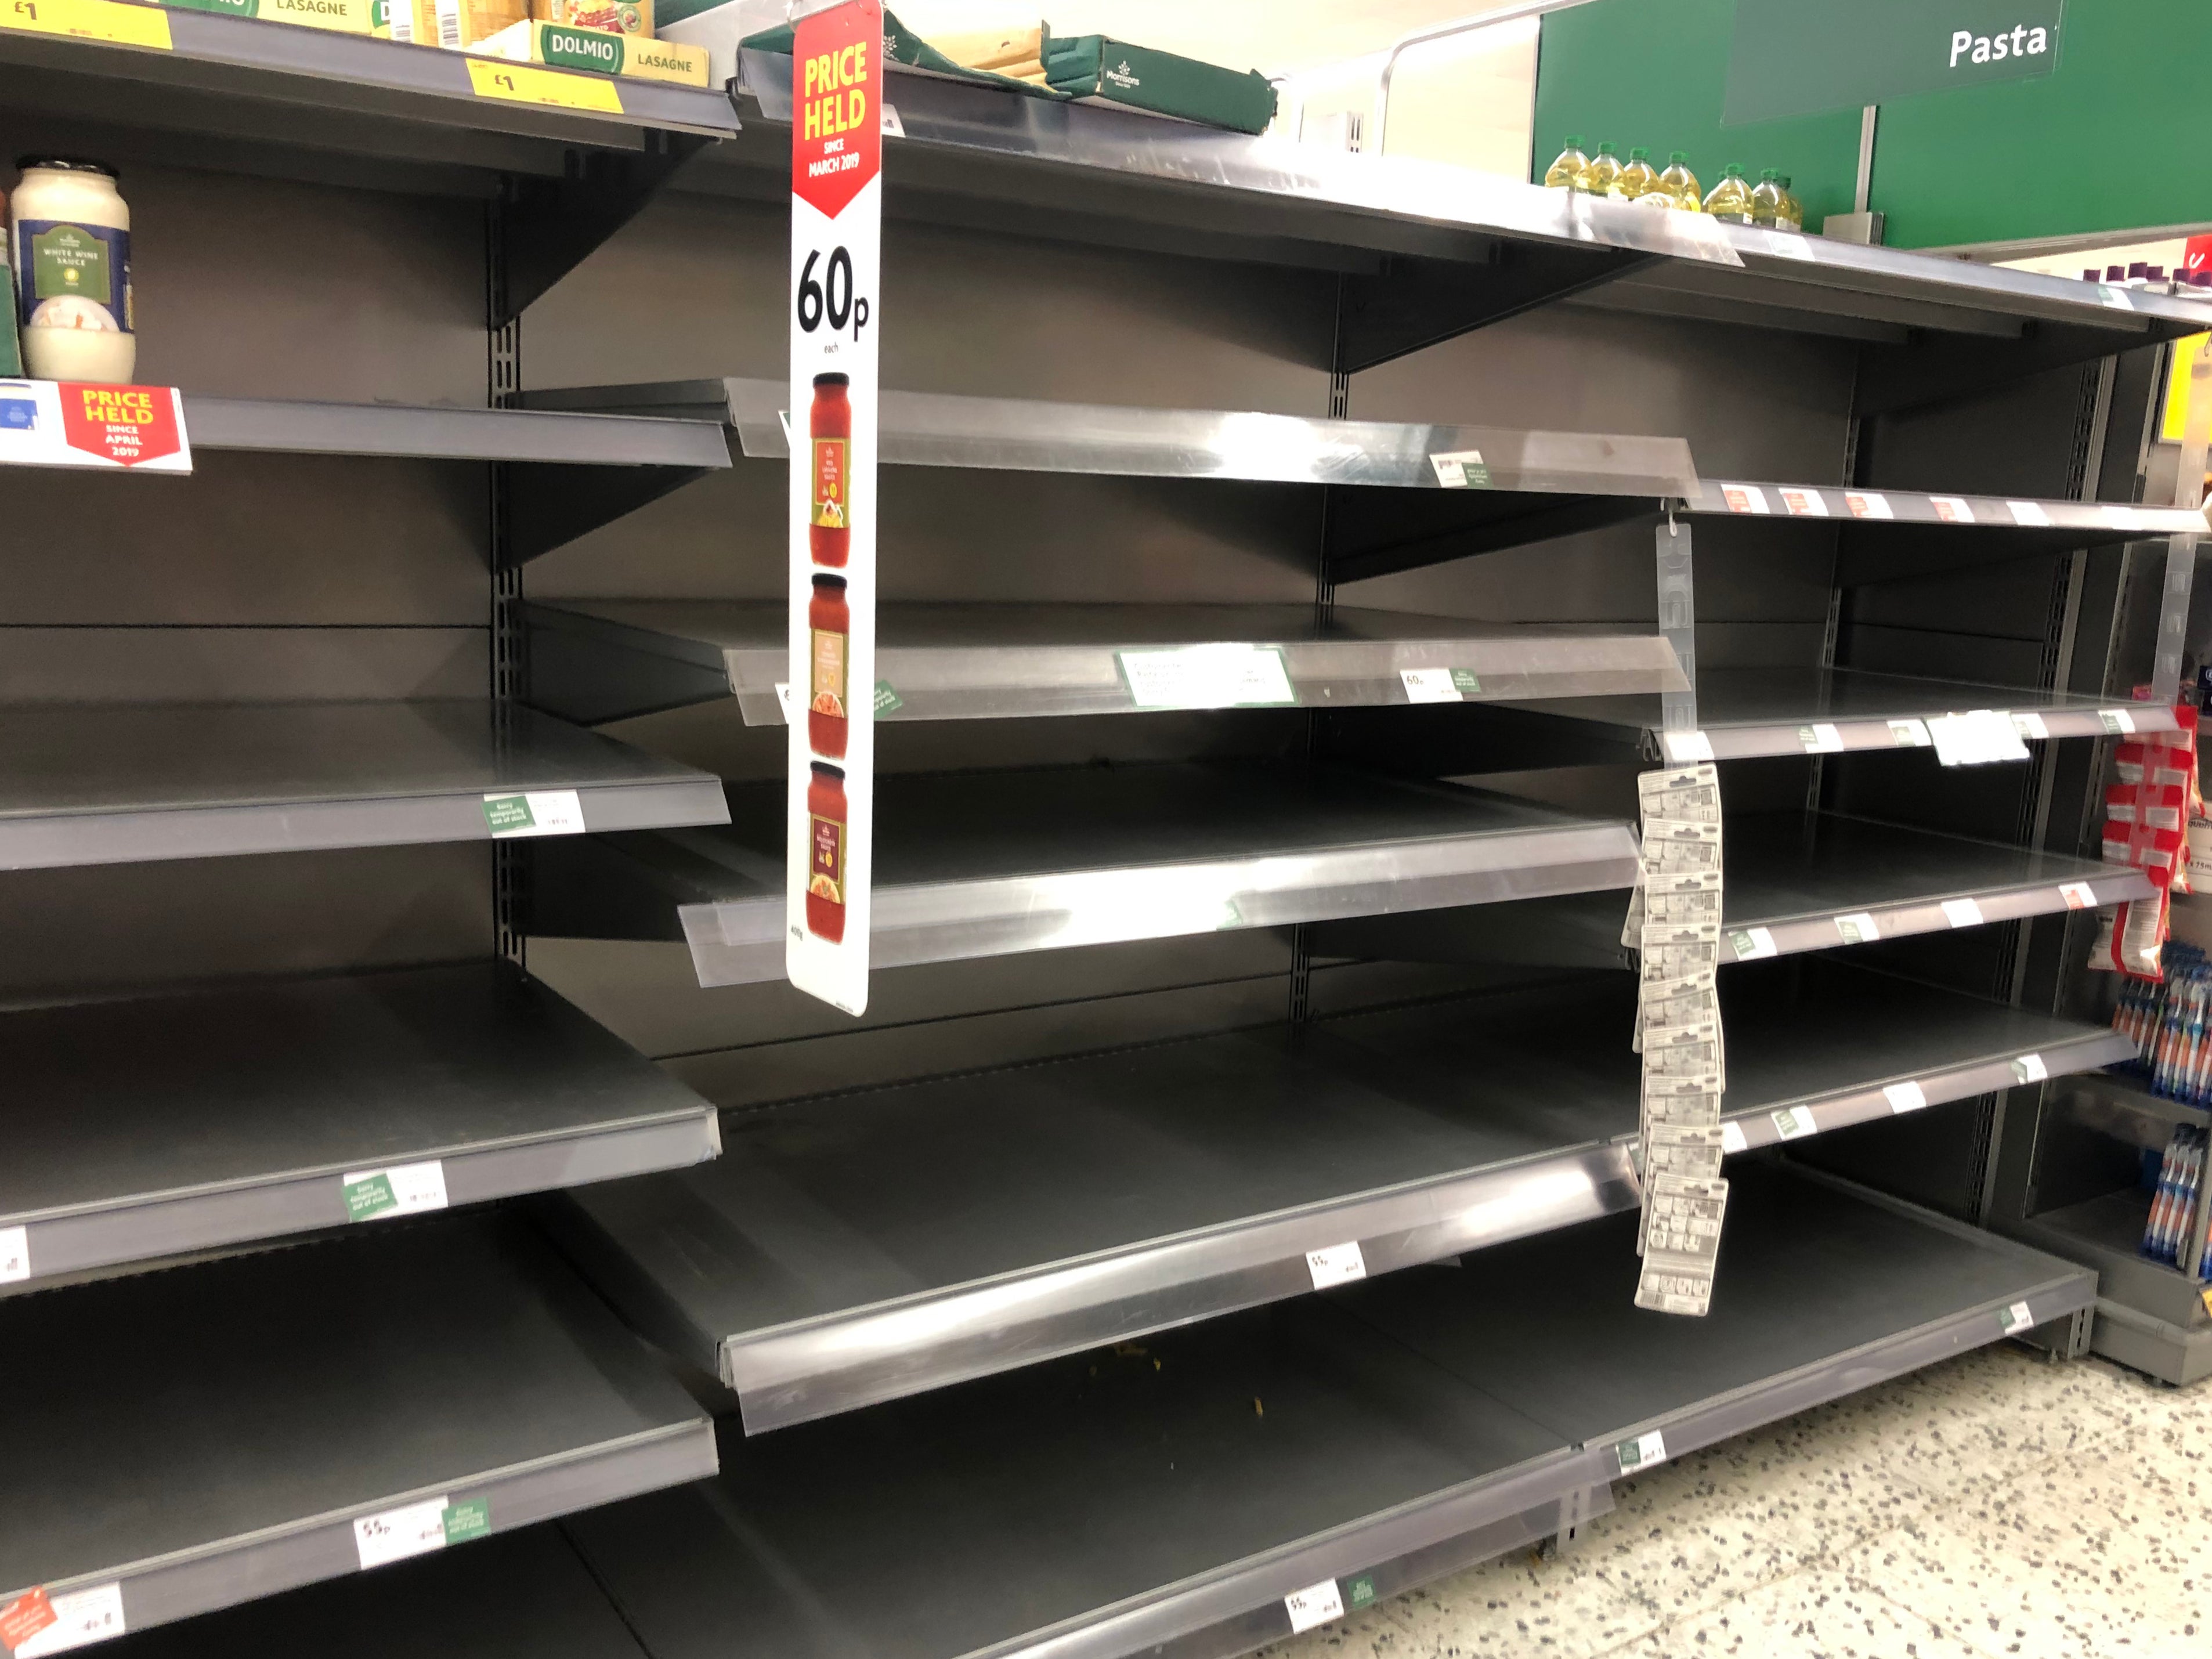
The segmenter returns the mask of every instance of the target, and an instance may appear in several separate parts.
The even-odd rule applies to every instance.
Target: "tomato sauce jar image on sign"
[[[842,759],[848,750],[848,674],[850,618],[845,577],[817,574],[812,577],[813,592],[809,608],[811,661],[808,715],[811,746],[814,753],[833,759]]]
[[[809,424],[811,454],[811,481],[809,530],[811,555],[815,563],[837,568],[848,562],[850,515],[849,485],[849,447],[851,410],[848,395],[848,376],[842,372],[817,375]]]
[[[805,908],[807,927],[813,935],[832,943],[841,943],[844,934],[848,808],[842,768],[814,762],[808,791],[811,851]]]

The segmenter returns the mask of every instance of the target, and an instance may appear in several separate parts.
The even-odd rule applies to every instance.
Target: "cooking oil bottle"
[[[1589,164],[1589,158],[1582,149],[1583,140],[1579,135],[1570,135],[1565,138],[1564,149],[1547,170],[1543,182],[1547,187],[1575,188],[1582,173]]]
[[[1610,142],[1601,142],[1596,153],[1579,175],[1577,186],[1580,191],[1595,195],[1610,195],[1613,182],[1620,173],[1621,165]]]
[[[1782,198],[1778,171],[1769,167],[1762,171],[1759,182],[1751,192],[1751,214],[1753,223],[1771,228],[1777,223]]]
[[[1716,218],[1739,223],[1750,223],[1752,213],[1752,189],[1746,182],[1742,166],[1731,163],[1726,167],[1723,178],[1704,199],[1703,210]]]
[[[1658,175],[1661,187],[1671,195],[1674,205],[1692,212],[1702,210],[1702,191],[1696,176],[1688,167],[1686,152],[1671,151],[1668,167]]]
[[[1656,189],[1657,175],[1650,164],[1648,149],[1638,146],[1631,149],[1629,161],[1620,170],[1609,191],[1615,199],[1635,200]]]
[[[1792,192],[1790,177],[1784,174],[1778,181],[1781,187],[1782,199],[1778,213],[1778,224],[1788,229],[1802,233],[1803,216],[1802,204]]]

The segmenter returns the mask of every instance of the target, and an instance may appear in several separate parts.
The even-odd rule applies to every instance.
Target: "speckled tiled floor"
[[[1517,1554],[1441,1582],[1266,1651],[1268,1659],[1454,1659],[1460,1656],[1771,1656],[1775,1659],[2212,1659],[2212,1382],[2172,1392],[2099,1360],[2057,1366],[2013,1345],[1998,1345],[1720,1444],[1615,1486],[1616,1508],[1556,1560]]]

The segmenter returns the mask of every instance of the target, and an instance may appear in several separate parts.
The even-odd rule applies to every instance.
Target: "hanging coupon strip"
[[[793,985],[853,1016],[865,1012],[868,992],[873,756],[878,325],[884,21],[879,0],[838,0],[797,19],[793,64],[790,386],[790,684],[805,689],[804,715],[789,724],[787,974]]]
[[[112,386],[21,380],[0,380],[0,465],[88,468],[189,474],[192,468],[180,397],[173,387]]]

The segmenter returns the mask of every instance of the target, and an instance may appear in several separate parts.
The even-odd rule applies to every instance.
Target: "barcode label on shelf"
[[[1817,1133],[1818,1126],[1810,1109],[1802,1106],[1774,1111],[1771,1115],[1779,1138],[1786,1140]]]
[[[2008,501],[2007,505],[2016,525],[2033,527],[2049,527],[2051,520],[2042,505],[2035,501]]]
[[[1830,516],[1825,501],[1816,490],[1785,488],[1779,491],[1786,511],[1790,516],[1807,516],[1824,518]]]
[[[356,1222],[445,1209],[449,1201],[440,1159],[383,1170],[348,1173],[340,1178],[348,1220]]]
[[[1285,1595],[1283,1601],[1294,1634],[1302,1633],[1343,1616],[1345,1609],[1337,1580],[1331,1578]]]
[[[2017,1082],[2022,1085],[2046,1080],[2049,1075],[2047,1066],[2039,1054],[2028,1054],[2017,1058],[2011,1062],[2011,1068]]]
[[[1295,704],[1296,700],[1280,648],[1224,642],[1169,649],[1118,652],[1117,658],[1135,705],[1146,709],[1188,709]]]
[[[158,10],[134,4],[114,3],[114,0],[18,0],[0,8],[0,28],[94,40],[154,50],[173,50],[173,43],[167,19]]]
[[[1670,763],[1678,764],[1713,761],[1714,754],[1709,736],[1702,731],[1663,732],[1662,740],[1666,757]]]
[[[1838,726],[1830,723],[1815,723],[1797,727],[1797,739],[1806,753],[1840,752],[1844,745]]]
[[[1915,1080],[1884,1085],[1882,1092],[1894,1115],[1925,1109],[1929,1103],[1922,1086]]]
[[[2132,713],[2125,708],[2111,708],[2099,710],[2099,718],[2105,732],[2112,735],[2134,733],[2136,728]]]
[[[1471,451],[1431,454],[1430,459],[1440,486],[1449,489],[1471,488],[1486,489],[1492,486],[1491,473],[1480,451]]]
[[[1652,1431],[1643,1435],[1618,1443],[1613,1449],[1616,1461],[1623,1475],[1666,1462],[1668,1455],[1662,1431]]]
[[[586,833],[586,828],[578,791],[527,792],[520,794],[486,794],[483,799],[483,811],[487,827],[494,839],[520,838]]]
[[[1881,520],[1893,520],[1893,511],[1886,496],[1878,493],[1846,491],[1845,497],[1847,507],[1855,518]]]
[[[2099,906],[2091,884],[2083,880],[2061,884],[2058,890],[2065,908],[2071,909],[2095,908]]]
[[[1473,674],[1445,668],[1401,669],[1401,678],[1408,703],[1423,703],[1463,701],[1468,690],[1480,690],[1480,683]],[[1474,682],[1471,686],[1463,685],[1462,680]]]
[[[2033,1327],[2035,1322],[2030,1305],[2024,1301],[2014,1303],[2000,1312],[2001,1328],[2008,1335],[2013,1335]]]
[[[31,1274],[27,1226],[16,1225],[0,1229],[0,1284],[21,1282],[27,1279]]]
[[[1747,1150],[1748,1143],[1741,1125],[1734,1120],[1722,1124],[1723,1152],[1729,1153],[1741,1152]]]
[[[108,1584],[50,1596],[43,1590],[33,1590],[0,1611],[0,1646],[10,1647],[15,1659],[40,1659],[125,1635],[126,1625],[119,1583]]]
[[[1848,945],[1877,941],[1881,936],[1878,926],[1874,916],[1866,913],[1856,913],[1835,917],[1835,925],[1841,941]]]
[[[2033,712],[2014,712],[2011,718],[2016,734],[2023,738],[2046,739],[2049,735],[2046,724],[2040,714]]]
[[[1984,916],[1977,902],[1969,896],[1942,902],[1941,908],[1949,926],[1954,928],[1971,927],[1983,925]]]
[[[1732,931],[1729,936],[1735,960],[1740,963],[1777,956],[1778,949],[1770,930],[1763,927]]]
[[[1356,1240],[1339,1245],[1306,1252],[1306,1260],[1314,1290],[1321,1290],[1364,1279],[1367,1272],[1360,1246]]]
[[[1719,487],[1728,508],[1730,513],[1766,515],[1771,512],[1764,492],[1759,487],[1749,484],[1723,483]]]
[[[1888,720],[1887,724],[1893,746],[1928,747],[1932,740],[1926,724],[1917,719]]]
[[[360,1567],[366,1570],[443,1548],[447,1542],[445,1515],[449,1504],[447,1497],[441,1496],[377,1515],[358,1518],[353,1523]]]
[[[1929,501],[1938,520],[1946,524],[1972,524],[1975,520],[1972,507],[1965,499],[1942,495],[1930,495]]]

